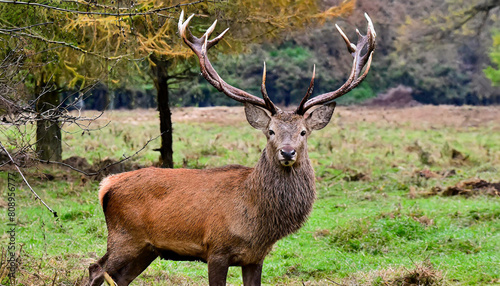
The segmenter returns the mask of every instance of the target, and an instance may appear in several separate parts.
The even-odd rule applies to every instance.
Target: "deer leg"
[[[149,249],[144,249],[141,253],[126,265],[119,270],[113,275],[115,281],[119,286],[124,285],[128,285],[139,275],[156,259],[158,255],[153,251]]]
[[[251,264],[243,266],[242,267],[243,282],[244,286],[261,286],[261,282],[262,264]]]
[[[89,267],[89,286],[100,286],[104,282],[106,273],[118,286],[127,285],[141,273],[158,256],[149,245],[136,246],[132,246],[133,244],[123,240],[121,244],[113,243],[108,242],[108,251],[103,257]],[[118,248],[117,245],[123,246]]]
[[[105,278],[104,275],[104,271],[102,267],[106,262],[109,256],[109,253],[106,253],[99,261],[89,266],[89,280],[87,285],[90,286],[99,286],[103,283]]]
[[[213,256],[208,259],[208,266],[209,286],[226,286],[226,280],[229,266],[229,262],[227,258],[222,256]]]

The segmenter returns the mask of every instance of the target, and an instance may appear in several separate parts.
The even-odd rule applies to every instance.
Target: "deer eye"
[[[306,135],[306,131],[304,129],[300,134],[301,136],[305,136]]]
[[[271,136],[275,134],[276,133],[272,130],[269,130],[269,135]]]

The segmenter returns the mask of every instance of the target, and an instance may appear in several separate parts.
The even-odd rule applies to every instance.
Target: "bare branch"
[[[23,174],[21,170],[17,164],[13,159],[10,154],[1,142],[0,141],[0,146],[9,158],[16,168],[18,172],[21,176],[23,180],[34,195],[35,197],[35,201],[36,199],[40,200],[43,205],[53,214],[56,219],[58,217],[57,212],[50,208],[40,197],[33,189]]]
[[[477,17],[479,15],[483,15],[483,19],[478,27],[480,28],[483,26],[490,13],[491,10],[495,9],[500,7],[498,0],[487,0],[463,10],[463,12],[459,16],[455,16],[451,23],[451,26],[447,27],[443,27],[440,25],[431,28],[424,32],[422,36],[427,37],[433,37],[438,39],[442,39],[448,37],[455,31],[460,29]]]
[[[42,7],[40,8],[50,9],[62,12],[78,14],[89,15],[112,16],[118,17],[131,16],[140,16],[156,14],[163,11],[173,10],[179,8],[186,6],[195,5],[206,1],[201,0],[188,3],[180,4],[154,9],[144,12],[131,12],[131,10],[136,8],[127,8],[127,12],[120,13],[98,12],[82,11],[62,8],[54,6],[32,2],[12,1],[0,0],[0,3],[22,5],[33,6]],[[106,6],[103,8],[107,8],[110,6]],[[90,6],[93,4],[86,4]],[[167,15],[157,14],[160,15],[165,16]]]
[[[85,50],[79,47],[69,43],[61,41],[56,41],[47,39],[41,36],[31,34],[22,32],[15,32],[14,34],[18,36],[23,36],[31,38],[42,41],[47,43],[56,44],[71,48],[82,53],[91,55],[107,60],[117,60],[128,56],[130,55],[122,55],[114,57],[107,57],[97,53]],[[6,32],[0,29],[0,34],[11,35],[12,35],[12,32]]]
[[[39,26],[43,26],[51,24],[53,24],[53,22],[45,22],[47,23],[42,23],[34,24],[29,26],[16,28],[8,29],[4,29],[0,28],[0,31],[5,33],[9,33],[19,31],[28,29]]]
[[[132,8],[127,7],[120,7],[105,5],[94,2],[78,1],[79,0],[74,1],[70,0],[62,0],[61,2],[67,3],[71,3],[79,5],[86,5],[87,7],[92,6],[90,7],[95,7],[113,10],[128,10]]]

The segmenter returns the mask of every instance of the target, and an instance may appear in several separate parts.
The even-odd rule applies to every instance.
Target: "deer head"
[[[307,158],[307,138],[312,131],[322,129],[329,123],[336,104],[333,100],[347,93],[363,81],[369,70],[375,45],[376,34],[371,19],[365,14],[368,24],[367,35],[361,35],[357,29],[359,39],[356,45],[352,44],[340,28],[336,26],[347,46],[348,50],[353,57],[353,65],[348,80],[337,90],[311,98],[314,86],[315,68],[313,70],[313,75],[308,89],[298,108],[293,111],[282,111],[272,102],[267,93],[265,85],[266,75],[266,67],[264,62],[263,78],[261,86],[262,98],[257,97],[226,83],[217,73],[208,59],[207,50],[217,44],[224,36],[228,28],[212,40],[208,39],[215,28],[217,21],[214,22],[201,38],[194,37],[187,26],[194,15],[192,15],[184,22],[184,13],[182,10],[178,26],[180,34],[184,41],[198,57],[202,74],[213,86],[231,98],[245,104],[245,111],[248,122],[253,127],[260,130],[266,135],[268,142],[266,149],[266,154],[269,160],[283,167],[290,167]],[[306,112],[315,106],[321,106],[307,114]],[[361,74],[364,67],[365,71]]]
[[[300,164],[303,160],[307,160],[307,138],[312,131],[321,129],[327,125],[333,113],[335,106],[335,101],[315,110],[307,116],[300,115],[293,112],[286,112],[279,110],[274,115],[270,115],[263,109],[252,104],[246,103],[245,108],[246,117],[251,126],[263,132],[267,139],[266,154],[269,160],[284,167],[290,167],[296,162]]]

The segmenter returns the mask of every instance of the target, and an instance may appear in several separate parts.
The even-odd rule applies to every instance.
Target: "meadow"
[[[264,263],[263,283],[267,285],[500,285],[500,136],[500,107],[421,106],[399,109],[339,106],[327,128],[312,134],[308,142],[310,158],[316,171],[317,202],[306,225],[298,232],[278,242]],[[42,164],[24,171],[33,188],[59,214],[57,219],[36,200],[17,175],[14,182],[16,195],[16,243],[21,267],[17,270],[15,284],[7,280],[5,250],[9,237],[7,224],[2,222],[0,281],[2,285],[85,285],[89,265],[105,253],[107,232],[102,211],[97,198],[99,178],[91,178],[61,166]],[[204,168],[233,164],[254,166],[265,143],[265,137],[246,123],[242,107],[180,108],[174,110],[174,160],[177,168]],[[96,131],[83,132],[74,126],[65,126],[63,157],[82,156],[93,166],[132,155],[151,139],[159,135],[158,116],[154,110],[108,111],[91,125]],[[199,262],[172,262],[157,259],[132,285],[207,285],[206,265]],[[155,139],[125,164],[130,167],[158,165],[159,139]],[[14,169],[4,168],[0,175],[0,221],[7,222],[7,182],[9,174],[15,175]],[[241,285],[240,268],[230,268],[228,282],[232,285]]]

